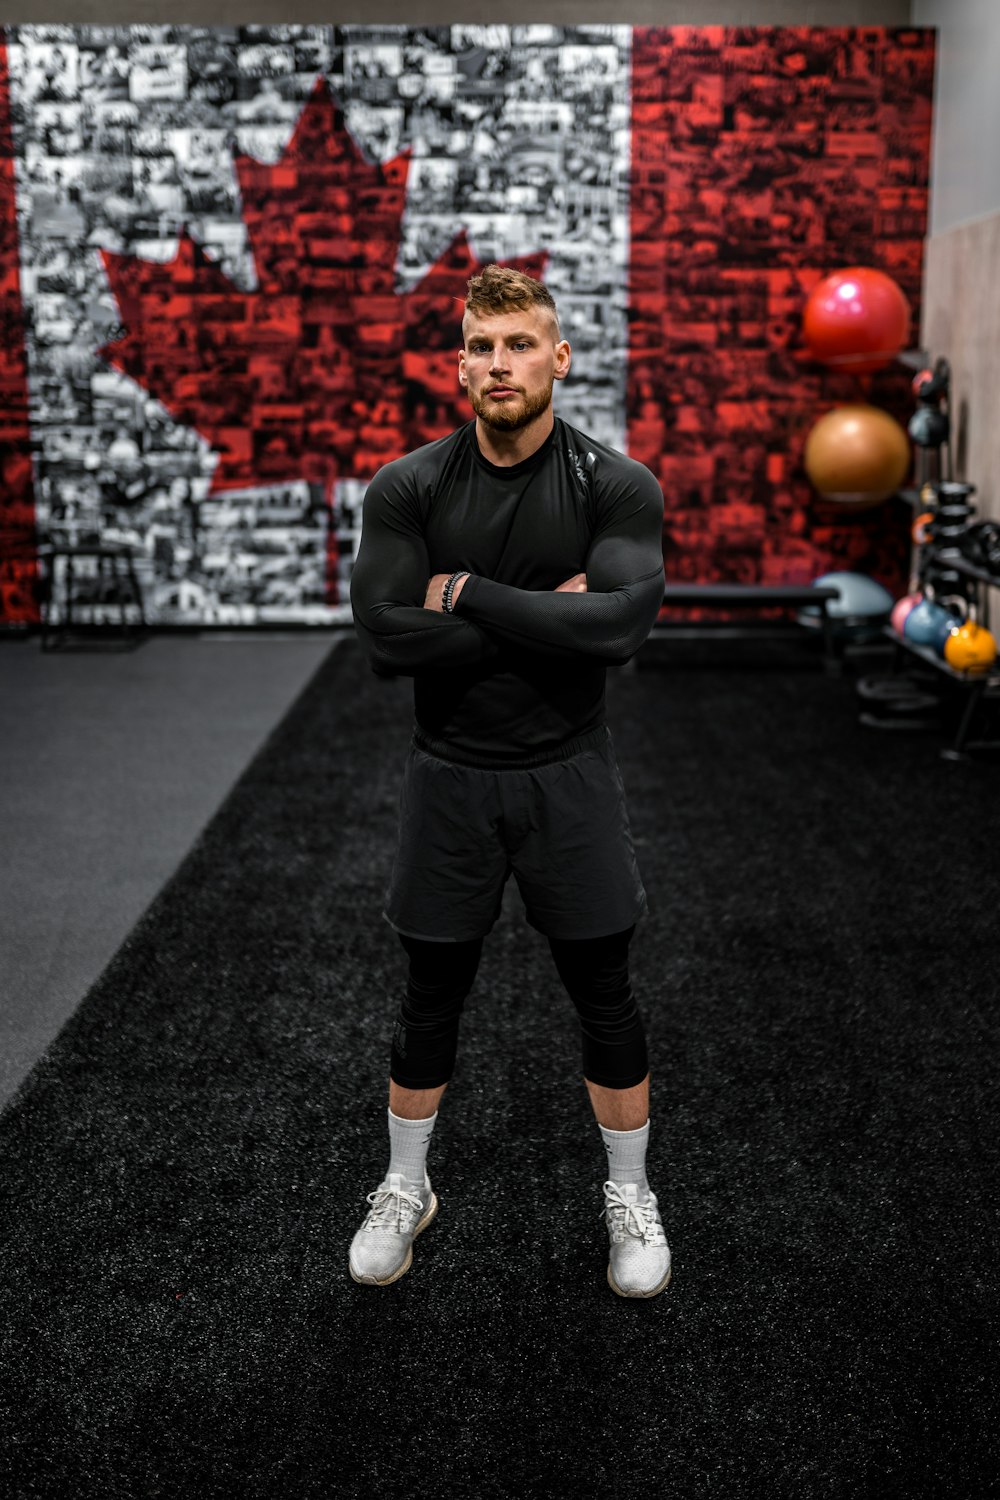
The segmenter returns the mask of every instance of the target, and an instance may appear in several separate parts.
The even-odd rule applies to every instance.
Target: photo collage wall
[[[346,623],[365,487],[380,465],[471,419],[455,373],[466,280],[494,259],[542,277],[553,292],[575,357],[556,409],[585,432],[646,462],[664,487],[665,573],[679,580],[804,581],[838,565],[889,578],[904,565],[906,546],[891,505],[858,517],[830,513],[811,492],[800,463],[805,431],[825,408],[858,395],[857,382],[815,366],[801,347],[801,306],[816,280],[843,263],[878,264],[899,280],[918,318],[930,140],[933,33],[880,28],[320,27],[8,27],[0,57],[0,378],[8,412],[0,431],[0,563],[7,618],[37,618],[37,542],[95,539],[133,549],[150,621],[183,626]],[[877,375],[869,399],[907,417],[905,371]],[[95,583],[77,618],[111,617]]]

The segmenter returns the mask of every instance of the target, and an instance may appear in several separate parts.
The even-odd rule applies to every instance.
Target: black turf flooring
[[[413,1270],[390,1289],[359,1288],[347,1275],[347,1247],[387,1163],[386,1073],[403,954],[380,912],[409,723],[410,683],[374,679],[352,641],[328,658],[0,1122],[4,1211],[0,1236],[0,1483],[15,1496],[174,1497],[452,1496],[977,1497],[996,1493],[998,815],[995,767],[942,763],[927,736],[878,735],[859,727],[852,681],[825,678],[808,655],[766,668],[681,664],[611,676],[608,703],[652,911],[633,944],[635,986],[647,1025],[653,1083],[648,1169],[675,1256],[671,1288],[648,1303],[610,1292],[600,1190],[605,1156],[581,1080],[575,1015],[511,888],[466,1009],[457,1071],[443,1102],[428,1164],[442,1211],[416,1245]]]

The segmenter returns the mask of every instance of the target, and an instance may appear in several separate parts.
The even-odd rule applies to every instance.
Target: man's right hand
[[[557,587],[554,591],[558,592],[587,593],[586,574],[581,572],[575,575]]]

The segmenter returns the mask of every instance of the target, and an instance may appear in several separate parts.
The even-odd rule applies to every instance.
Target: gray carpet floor
[[[129,652],[98,649],[41,652],[38,636],[0,642],[0,818],[4,851],[0,869],[0,1107],[9,1098],[83,997],[318,665],[343,633],[323,630],[315,633],[156,635]]]

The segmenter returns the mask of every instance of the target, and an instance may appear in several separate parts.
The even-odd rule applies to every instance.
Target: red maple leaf
[[[395,274],[410,157],[408,150],[383,165],[366,162],[350,135],[324,78],[315,84],[283,156],[273,166],[239,154],[234,161],[257,279],[254,291],[236,287],[182,227],[176,254],[168,263],[100,251],[125,332],[97,353],[145,388],[179,423],[195,428],[220,455],[209,493],[302,480],[323,484],[330,505],[337,477],[368,478],[385,462],[450,431],[469,415],[466,399],[457,382],[460,312],[468,278],[481,269],[462,231],[414,289],[398,295]],[[541,252],[506,262],[537,277],[543,273],[548,254]],[[331,529],[327,596],[336,603],[336,552]]]

